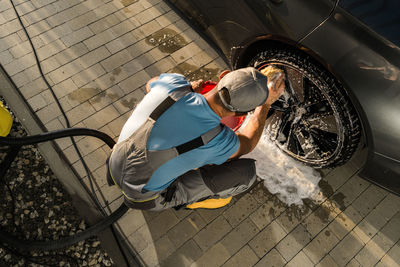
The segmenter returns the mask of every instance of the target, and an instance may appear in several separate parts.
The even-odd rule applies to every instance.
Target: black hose
[[[40,143],[66,137],[79,136],[92,136],[100,139],[103,141],[111,148],[115,145],[115,141],[111,137],[104,133],[93,129],[83,128],[65,128],[67,129],[58,130],[50,132],[42,133],[37,135],[21,137],[0,137],[0,145],[15,146],[27,145]]]
[[[123,216],[129,209],[124,203],[118,209],[108,216],[104,218],[99,222],[81,232],[77,233],[72,236],[65,237],[58,240],[48,240],[44,241],[28,240],[23,240],[19,239],[12,235],[0,229],[0,237],[1,243],[5,243],[19,249],[27,251],[38,250],[47,251],[60,249],[74,244],[96,235],[98,233],[102,231],[108,227],[113,223]]]

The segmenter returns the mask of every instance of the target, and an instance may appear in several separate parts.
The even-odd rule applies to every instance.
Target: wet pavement
[[[120,220],[119,224],[127,241],[145,266],[350,266],[400,266],[400,198],[360,178],[356,174],[362,163],[363,151],[362,146],[349,163],[334,170],[322,170],[323,178],[319,185],[323,191],[323,200],[319,205],[309,201],[302,207],[288,207],[271,194],[260,184],[249,193],[236,197],[229,206],[216,210],[145,212],[132,210]],[[219,73],[227,67],[214,50],[188,25],[162,1],[154,0],[87,0],[48,0],[28,1],[15,1],[35,45],[44,70],[74,127],[85,127],[97,129],[110,135],[116,140],[123,125],[133,109],[145,94],[144,85],[151,78],[163,72],[176,72],[184,74],[190,79],[216,80]],[[50,130],[65,128],[65,124],[49,92],[39,75],[27,40],[8,1],[1,1],[0,6],[0,61],[40,120]],[[96,183],[104,205],[114,209],[121,203],[121,194],[117,188],[106,185],[105,174],[105,162],[110,150],[101,142],[85,137],[77,139],[78,145],[96,179]],[[86,183],[87,178],[69,140],[59,140],[58,144],[72,166]]]

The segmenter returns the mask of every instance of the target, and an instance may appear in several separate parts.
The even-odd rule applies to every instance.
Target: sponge
[[[268,77],[268,82],[270,82],[274,80],[281,72],[283,75],[283,70],[280,69],[271,65],[266,67],[259,71]]]

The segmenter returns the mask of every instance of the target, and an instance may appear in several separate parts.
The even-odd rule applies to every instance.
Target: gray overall
[[[198,137],[183,144],[169,149],[155,151],[146,149],[148,138],[157,119],[170,107],[182,97],[191,91],[190,86],[173,91],[162,103],[157,106],[143,125],[127,139],[115,145],[108,161],[107,179],[110,185],[118,185],[123,193],[125,204],[129,207],[137,209],[160,210],[172,207],[177,207],[214,197],[229,197],[240,193],[248,189],[254,182],[256,178],[254,161],[250,159],[238,159],[227,162],[221,165],[208,165],[188,172],[180,176],[167,188],[161,191],[148,191],[143,188],[149,180],[155,170],[168,161],[182,154],[206,144],[219,134],[224,126],[220,125],[212,129]]]

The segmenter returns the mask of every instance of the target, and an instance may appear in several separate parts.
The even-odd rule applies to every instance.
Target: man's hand
[[[278,73],[270,80],[272,81],[268,81],[269,94],[267,99],[266,104],[270,106],[273,103],[282,95],[285,89],[284,76],[284,74],[282,73]]]
[[[191,82],[191,84],[192,88],[195,93],[199,93],[201,92],[203,88],[202,86],[204,82],[202,79],[199,80]]]

